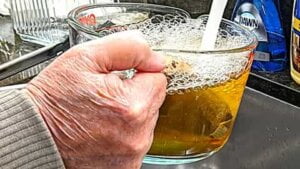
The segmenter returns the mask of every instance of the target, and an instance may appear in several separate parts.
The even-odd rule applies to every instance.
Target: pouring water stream
[[[209,16],[205,31],[203,37],[200,50],[214,50],[218,32],[221,22],[228,0],[213,0],[213,1]]]

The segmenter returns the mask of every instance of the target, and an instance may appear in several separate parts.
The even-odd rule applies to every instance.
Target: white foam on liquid
[[[168,58],[167,67],[164,72],[169,78],[168,88],[167,90],[169,94],[180,92],[182,90],[197,88],[202,88],[214,86],[222,84],[241,75],[249,65],[249,55],[251,51],[226,53],[199,53],[201,50],[201,46],[200,46],[205,29],[205,20],[201,19],[189,19],[178,16],[165,15],[165,16],[156,15],[156,16],[137,24],[130,25],[122,30],[137,30],[141,31],[151,47],[155,50],[160,50],[160,54]],[[216,42],[215,49],[216,51],[233,49],[248,45],[252,41],[237,30],[233,33],[234,28],[229,30],[221,29],[219,30]],[[103,33],[110,34],[121,30],[111,30]],[[188,52],[179,52],[179,50],[198,51],[198,53]],[[165,49],[174,50],[173,52],[164,51]]]

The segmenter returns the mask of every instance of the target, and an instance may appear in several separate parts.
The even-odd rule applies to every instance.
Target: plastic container
[[[254,70],[268,72],[276,72],[281,71],[285,69],[287,65],[287,56],[286,41],[283,28],[281,23],[279,9],[278,11],[279,0],[237,0],[235,8],[233,13],[232,20],[246,27],[255,33],[259,41],[259,44],[255,53],[254,63],[252,67]]]

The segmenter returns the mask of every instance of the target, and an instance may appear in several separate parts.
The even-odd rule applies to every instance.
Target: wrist
[[[18,160],[18,158],[25,160],[25,162],[28,157],[29,159],[28,163],[22,163],[30,168],[28,164],[33,164],[35,167],[42,162],[45,165],[49,163],[49,166],[56,166],[52,168],[64,168],[64,166],[62,158],[47,125],[38,110],[37,106],[29,95],[27,90],[20,91],[12,91],[8,96],[11,98],[5,103],[9,105],[9,102],[16,104],[14,105],[10,104],[12,108],[7,110],[7,115],[11,114],[8,110],[10,110],[17,113],[14,115],[10,115],[11,122],[15,122],[14,127],[8,130],[15,129],[10,132],[12,137],[7,137],[10,141],[16,145],[11,144],[12,148],[17,150],[18,146],[21,148],[17,151],[12,152],[11,156]],[[5,143],[5,137],[3,137],[1,141]],[[34,160],[36,163],[29,163]],[[15,99],[11,99],[15,95]],[[21,155],[19,158],[17,155]],[[17,164],[16,162],[11,164]]]
[[[45,93],[43,92],[37,87],[31,84],[28,84],[26,88],[23,90],[25,94],[29,97],[35,107],[36,112],[40,114],[43,120],[51,134],[52,137],[63,159],[63,154],[64,154],[58,141],[55,133],[57,133],[56,131],[58,130],[56,125],[52,125],[55,123],[51,120],[53,118],[53,114],[51,114],[56,112],[50,108],[54,106],[50,104],[48,104],[52,102],[48,99],[47,101],[47,97]]]
[[[101,156],[97,157],[93,157],[92,159],[90,156],[88,160],[84,158],[74,158],[64,159],[65,164],[68,169],[79,169],[77,168],[84,169],[96,169],[94,168],[101,169],[120,169],[120,167],[123,169],[140,169],[142,165],[142,163],[143,157],[139,157],[121,156]],[[86,161],[94,161],[91,163],[86,163]]]
[[[35,107],[36,111],[41,115],[43,116],[41,108],[44,106],[40,106],[41,104],[40,100],[41,94],[41,92],[36,92],[39,90],[35,89],[37,87],[35,87],[30,84],[28,84],[24,90],[23,88],[23,92],[28,96]],[[47,123],[44,118],[44,121],[47,125]]]

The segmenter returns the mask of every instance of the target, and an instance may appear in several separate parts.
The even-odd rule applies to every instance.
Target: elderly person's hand
[[[101,168],[106,169],[133,169],[140,168],[143,157],[149,149],[153,138],[153,132],[158,116],[158,111],[163,102],[166,91],[166,78],[161,72],[164,67],[162,59],[153,52],[139,33],[135,32],[124,32],[108,36],[104,38],[78,45],[72,48],[57,59],[37,77],[31,81],[26,90],[38,108],[47,125],[51,132],[67,168],[74,168],[81,169],[90,168],[97,169]],[[118,70],[125,70],[134,68],[138,71],[133,78],[124,80],[112,72]]]

